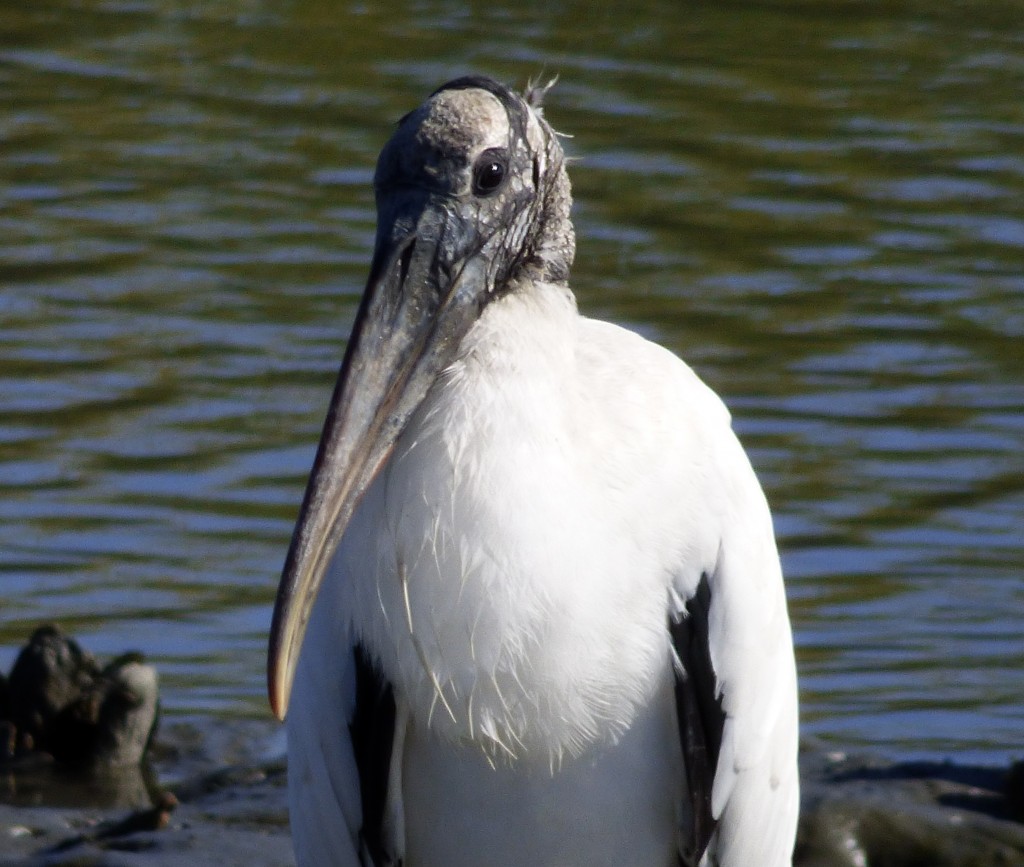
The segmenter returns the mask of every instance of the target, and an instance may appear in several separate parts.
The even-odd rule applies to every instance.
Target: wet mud
[[[84,779],[44,766],[6,774],[0,783],[0,863],[5,867],[191,867],[203,864],[273,867],[293,865],[287,819],[285,759],[280,731],[270,722],[208,720],[167,726],[156,739],[147,769]],[[795,860],[796,867],[979,867],[991,865],[1024,865],[1024,767],[990,768],[941,763],[892,764],[866,757],[840,756],[809,747],[802,755],[804,806]]]

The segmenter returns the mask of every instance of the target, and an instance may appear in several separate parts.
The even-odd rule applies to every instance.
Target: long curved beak
[[[431,203],[428,195],[413,189],[388,202],[387,213],[382,212],[372,268],[339,375],[283,571],[273,614],[268,659],[268,690],[272,710],[280,720],[286,713],[299,654],[316,597],[329,563],[362,496],[386,462],[400,434],[441,370],[453,361],[460,341],[478,314],[486,282],[483,263],[471,256],[443,265],[455,226],[444,208]]]

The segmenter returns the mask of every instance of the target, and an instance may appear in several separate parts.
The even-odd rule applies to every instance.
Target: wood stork
[[[464,77],[448,83],[402,120],[379,158],[375,178],[379,226],[370,274],[338,380],[282,578],[270,637],[269,686],[273,711],[287,720],[291,821],[299,865],[664,867],[695,864],[772,867],[790,863],[798,810],[796,674],[785,596],[768,506],[722,402],[680,359],[626,329],[580,316],[567,283],[575,246],[563,150],[541,111],[541,87],[521,96],[487,77]]]

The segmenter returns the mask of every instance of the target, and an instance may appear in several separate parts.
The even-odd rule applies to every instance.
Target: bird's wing
[[[683,847],[684,863],[697,863],[706,844],[711,865],[790,865],[799,803],[797,767],[797,692],[792,640],[778,555],[768,505],[744,451],[723,417],[724,427],[706,439],[708,447],[705,477],[714,480],[705,492],[708,522],[714,534],[701,540],[709,556],[694,587],[692,570],[677,579],[669,630],[679,662],[676,690],[681,739],[688,770],[688,786],[694,805],[692,834]]]
[[[392,842],[386,818],[389,806],[389,784],[395,728],[395,704],[392,691],[360,645],[345,642],[328,599],[320,599],[316,605],[304,645],[308,652],[300,659],[293,688],[292,711],[287,718],[289,795],[293,842],[299,867],[384,867],[393,863]]]
[[[615,491],[630,522],[653,529],[644,553],[660,558],[672,578],[668,629],[678,660],[676,693],[682,748],[690,772],[687,781],[693,811],[682,810],[680,857],[697,862],[706,843],[709,863],[723,867],[779,867],[790,864],[798,811],[796,673],[783,581],[768,504],[722,401],[679,357],[635,334],[612,324],[581,318],[576,362],[595,406],[616,408],[615,448],[605,448],[595,470],[606,473],[606,490]]]

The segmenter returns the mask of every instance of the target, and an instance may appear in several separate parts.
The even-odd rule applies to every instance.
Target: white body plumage
[[[372,653],[395,692],[397,719],[386,820],[407,867],[474,865],[675,865],[689,810],[672,684],[679,665],[666,626],[707,575],[711,591],[707,641],[726,718],[712,791],[712,814],[720,821],[706,863],[788,865],[798,808],[796,689],[790,628],[768,507],[720,400],[676,356],[620,327],[580,317],[566,288],[538,283],[520,287],[487,306],[415,413],[352,517],[321,590],[298,667],[288,731],[293,825],[300,865],[358,865],[359,785],[347,728],[355,698],[351,644],[358,640]]]

